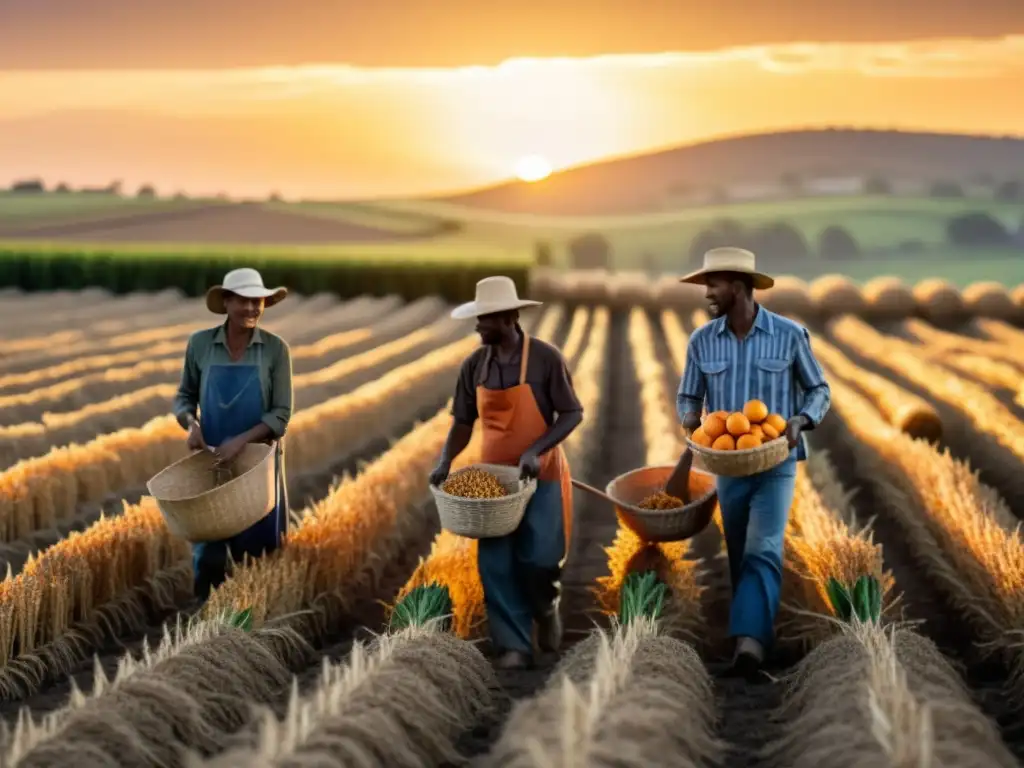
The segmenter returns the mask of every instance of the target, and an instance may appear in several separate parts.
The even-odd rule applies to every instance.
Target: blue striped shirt
[[[801,413],[811,421],[808,430],[818,426],[830,407],[831,393],[822,368],[812,353],[809,332],[802,326],[759,305],[753,327],[741,342],[729,328],[725,317],[715,318],[693,332],[689,340],[685,367],[677,394],[677,410],[680,420],[689,412],[700,413],[706,402],[708,413],[721,410],[732,412],[741,411],[747,401],[757,398],[766,404],[770,413],[777,413],[787,420]],[[807,457],[805,442],[802,437],[795,450],[797,461]]]

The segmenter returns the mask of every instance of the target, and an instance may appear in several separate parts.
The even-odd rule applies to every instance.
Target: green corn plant
[[[667,586],[657,578],[657,574],[653,571],[647,571],[641,575],[635,571],[627,575],[620,592],[620,600],[619,621],[625,626],[639,616],[645,616],[652,619],[658,619],[662,614],[668,591]]]
[[[428,585],[421,585],[412,590],[396,604],[391,614],[389,625],[389,631],[397,631],[410,626],[420,626],[431,620],[440,620],[445,631],[450,630],[453,606],[448,587],[435,582]]]
[[[851,589],[834,578],[830,578],[826,588],[832,608],[840,620],[850,622],[854,616],[862,622],[871,622],[876,623],[880,622],[882,602],[881,587],[877,577],[862,574]]]
[[[246,632],[251,631],[252,625],[252,611],[250,607],[243,610],[235,612],[229,615],[227,619],[228,624],[234,627],[239,628]]]

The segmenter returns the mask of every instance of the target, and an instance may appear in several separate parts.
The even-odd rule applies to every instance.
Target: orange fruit
[[[736,443],[737,450],[741,450],[755,448],[761,446],[761,438],[752,434],[745,434],[740,436]]]
[[[737,412],[730,415],[726,422],[727,431],[734,436],[738,436],[746,434],[750,431],[750,422],[744,414]]]
[[[734,450],[736,446],[734,438],[728,434],[724,434],[715,439],[711,447],[715,450],[721,450],[725,451]]]
[[[724,410],[720,410],[712,413],[723,421],[726,421],[729,415],[729,412]]]
[[[767,424],[772,426],[780,436],[786,429],[786,420],[782,418],[782,416],[776,413],[774,413],[767,416],[761,425]]]
[[[760,425],[764,434],[765,438],[771,440],[779,437],[780,433],[769,423],[766,422]]]
[[[759,424],[752,424],[749,434],[758,437],[759,439],[763,439],[764,433],[762,426]]]
[[[713,441],[704,431],[702,427],[698,427],[691,435],[691,440],[698,445],[707,447],[711,447]]]
[[[713,441],[722,435],[726,432],[726,421],[715,414],[710,414],[704,421],[701,427],[706,435]]]
[[[755,399],[747,402],[743,408],[743,415],[753,424],[762,422],[769,414],[767,406],[764,402]]]

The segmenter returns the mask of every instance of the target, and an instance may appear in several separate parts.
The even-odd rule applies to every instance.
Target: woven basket
[[[526,507],[537,487],[536,480],[521,481],[519,468],[514,466],[479,463],[466,467],[459,471],[475,468],[494,474],[510,495],[493,499],[475,499],[453,496],[431,484],[430,488],[435,500],[442,528],[460,536],[477,539],[504,536],[516,530],[523,518]]]
[[[645,542],[668,542],[689,539],[703,530],[711,520],[717,503],[717,493],[713,476],[696,468],[690,470],[689,487],[693,501],[680,509],[666,510],[654,510],[642,509],[637,506],[645,497],[662,490],[675,469],[674,464],[639,468],[618,476],[606,486],[606,494],[616,500],[616,511],[621,522]]]
[[[783,463],[790,454],[787,438],[782,436],[767,442],[756,448],[726,451],[714,450],[695,443],[687,436],[687,443],[700,462],[702,468],[715,475],[733,477],[744,477],[769,470]]]
[[[174,534],[191,542],[205,542],[227,539],[245,530],[263,518],[273,509],[276,498],[275,471],[275,445],[253,443],[247,445],[225,473],[231,478],[227,480],[214,466],[216,458],[210,451],[199,451],[169,466],[149,480],[147,487],[151,496],[156,500],[170,530]]]

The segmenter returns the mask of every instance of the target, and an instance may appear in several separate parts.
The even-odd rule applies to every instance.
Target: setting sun
[[[529,155],[520,158],[516,165],[516,174],[520,180],[527,182],[533,182],[542,180],[550,175],[552,171],[552,167],[549,161],[543,157],[538,155]]]

